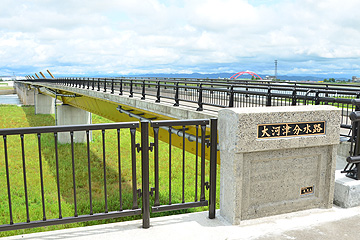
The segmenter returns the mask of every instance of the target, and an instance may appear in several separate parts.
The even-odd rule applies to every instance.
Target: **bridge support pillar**
[[[35,95],[35,114],[54,114],[55,112],[55,107],[54,98],[51,97],[40,93],[39,93]]]
[[[241,220],[251,219],[314,208],[332,208],[334,193],[334,182],[337,148],[339,141],[341,110],[331,106],[302,106],[282,107],[226,109],[219,110],[218,115],[219,122],[218,126],[221,164],[220,169],[220,215],[233,224],[240,224]]]
[[[16,91],[23,105],[34,105],[35,93],[35,89],[30,89],[28,85],[24,84],[17,83],[15,86]]]
[[[91,124],[91,113],[81,109],[65,104],[57,106],[57,113],[56,115],[57,125],[78,125]],[[82,143],[87,141],[86,135],[86,131],[75,131],[73,137],[75,143]],[[69,143],[71,143],[71,138],[70,133],[59,133],[58,136],[58,142],[62,144]],[[90,140],[91,138],[91,131],[90,133]]]

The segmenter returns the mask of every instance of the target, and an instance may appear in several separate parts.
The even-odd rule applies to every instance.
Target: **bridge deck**
[[[51,89],[63,94],[75,94],[79,97],[74,98],[70,97],[57,97],[62,102],[102,116],[116,122],[121,122],[134,121],[135,119],[126,114],[122,114],[116,109],[120,105],[124,110],[128,110],[133,113],[148,119],[164,120],[177,119],[202,119],[217,118],[217,111],[223,107],[207,105],[203,105],[203,111],[197,111],[198,105],[196,101],[191,102],[187,101],[179,101],[179,106],[174,106],[174,90],[170,87],[161,93],[161,100],[158,104],[156,101],[156,88],[150,88],[146,90],[146,98],[142,100],[141,87],[134,87],[133,97],[129,97],[129,93],[124,91],[123,95],[119,95],[120,91],[115,88],[112,94],[109,89],[105,92],[103,88],[99,91],[95,90],[90,90],[85,88],[71,87],[59,84],[36,82],[24,82],[24,83],[41,87],[39,90],[48,95],[55,97],[54,94],[46,90],[46,88]],[[257,104],[250,95],[246,100],[251,107],[260,107],[259,103]],[[349,134],[349,130],[341,128],[341,134],[345,135]],[[181,94],[187,94],[191,99],[192,90]],[[202,98],[206,101],[210,96],[204,94]],[[349,122],[346,116],[343,116],[343,122]]]

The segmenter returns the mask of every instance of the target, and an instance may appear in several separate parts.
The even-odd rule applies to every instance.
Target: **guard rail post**
[[[198,109],[197,107],[196,111],[203,111],[203,104],[202,100],[203,102],[202,95],[202,85],[201,83],[198,90],[199,90],[198,105]]]
[[[266,106],[271,106],[271,88],[269,85],[268,89],[267,96]]]
[[[150,226],[150,213],[149,192],[149,138],[148,140],[149,132],[149,122],[142,119],[141,124],[141,148],[142,170],[142,220],[143,224],[142,227],[145,228],[149,228]]]
[[[155,102],[158,103],[160,102],[160,81],[158,81],[157,84],[157,93],[156,98],[157,98]]]
[[[179,83],[177,82],[175,86],[175,102],[173,106],[179,106]]]
[[[229,99],[229,105],[227,106],[231,107],[234,107],[234,92],[233,85],[231,85]]]

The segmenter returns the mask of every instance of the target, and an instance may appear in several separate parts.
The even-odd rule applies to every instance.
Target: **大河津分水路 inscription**
[[[291,137],[299,136],[314,135],[325,135],[325,121],[319,121],[317,122],[309,122],[287,123],[264,124],[258,124],[258,138],[270,138]]]

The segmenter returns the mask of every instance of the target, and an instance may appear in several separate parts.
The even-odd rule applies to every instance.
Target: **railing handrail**
[[[139,122],[128,122],[124,123],[107,123],[95,124],[73,125],[50,126],[33,127],[19,128],[14,128],[0,129],[0,136],[11,135],[28,134],[47,133],[60,132],[79,131],[83,131],[90,130],[88,131],[97,130],[115,129],[130,128],[138,128],[139,126]]]
[[[289,87],[290,89],[295,87],[299,89],[304,88],[320,89],[331,90],[344,90],[344,88],[351,92],[354,91],[360,91],[360,85],[350,84],[352,85],[340,84],[327,84],[306,82],[289,82],[291,81],[283,82],[274,82],[270,81],[268,82],[252,80],[242,80],[236,81],[232,80],[210,79],[200,79],[192,78],[184,79],[186,78],[174,79],[159,79],[129,78],[57,78],[53,79],[48,79],[26,80],[20,80],[18,81],[41,82],[52,82],[60,80],[75,81],[85,81],[100,80],[100,82],[104,82],[108,80],[121,81],[132,81],[136,84],[141,84],[142,81],[146,81],[171,83],[198,84],[202,83],[203,84],[223,86],[233,85],[236,86],[262,86],[267,87],[269,86],[283,88]]]

